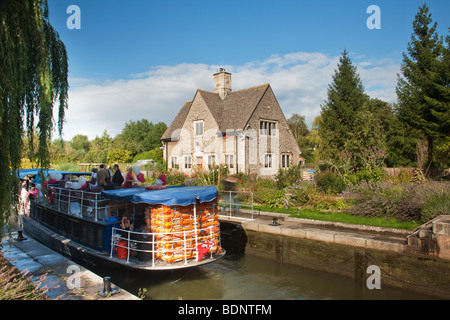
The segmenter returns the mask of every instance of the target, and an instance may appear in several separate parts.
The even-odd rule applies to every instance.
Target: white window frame
[[[173,156],[170,159],[171,164],[171,168],[177,168],[178,164],[178,158]]]
[[[208,167],[214,166],[216,164],[215,155],[213,154],[209,154],[211,155],[207,155],[207,163]]]
[[[224,155],[225,157],[225,165],[229,168],[231,169],[234,168],[234,154],[226,154]]]
[[[264,156],[264,168],[273,168],[273,153],[265,153]]]
[[[282,162],[281,164],[282,168],[289,168],[291,164],[290,157],[291,159],[291,154],[282,154]]]
[[[192,161],[191,156],[184,156],[184,168],[187,169],[191,169],[192,167]]]

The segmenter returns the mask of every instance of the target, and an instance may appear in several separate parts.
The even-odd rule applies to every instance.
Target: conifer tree
[[[319,135],[321,139],[320,153],[322,159],[329,158],[337,158],[340,152],[346,148],[346,143],[356,135],[355,128],[355,121],[358,117],[358,113],[363,109],[365,104],[369,100],[364,92],[364,88],[356,69],[348,55],[348,53],[345,49],[340,58],[338,66],[333,76],[333,81],[328,87],[328,98],[321,107],[321,122],[319,128]]]
[[[450,102],[448,50],[443,44],[436,31],[437,23],[432,21],[428,6],[424,3],[419,9],[413,22],[413,33],[411,37],[411,41],[408,45],[408,54],[403,53],[403,62],[401,68],[403,77],[399,76],[396,90],[398,98],[396,110],[399,119],[421,133],[427,142],[427,150],[428,164],[431,164],[433,157],[433,148],[435,140],[440,137],[449,135],[450,123],[449,119]]]

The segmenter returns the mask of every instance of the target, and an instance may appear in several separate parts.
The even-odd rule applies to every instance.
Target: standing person
[[[115,164],[113,168],[115,172],[114,173],[112,180],[112,181],[116,187],[117,186],[120,187],[124,181],[124,177],[123,177],[118,164]]]
[[[124,185],[127,189],[127,187],[132,187],[134,182],[133,172],[132,167],[129,167],[127,171],[128,171],[126,175],[126,180]]]
[[[98,186],[97,176],[98,170],[98,168],[94,168],[90,171],[92,171],[90,182],[91,187],[95,187],[94,188]]]
[[[107,186],[105,179],[106,181],[106,177],[110,176],[110,175],[109,171],[105,168],[105,164],[101,164],[100,166],[100,170],[98,171],[97,176],[98,185],[103,188]]]
[[[23,181],[22,186],[21,192],[20,194],[19,205],[17,226],[18,236],[15,240],[18,241],[23,241],[27,239],[28,238],[23,237],[23,215],[28,215],[29,213],[29,203],[28,198],[27,183]]]

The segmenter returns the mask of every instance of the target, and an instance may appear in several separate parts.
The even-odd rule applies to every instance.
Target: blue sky
[[[169,125],[184,102],[193,99],[196,89],[212,90],[212,74],[221,66],[233,73],[232,83],[234,91],[270,82],[287,118],[294,113],[304,114],[309,125],[320,112],[320,105],[326,98],[326,90],[341,52],[346,48],[357,67],[367,91],[371,97],[394,102],[396,80],[402,58],[412,33],[412,20],[423,0],[345,0],[341,1],[259,0],[223,1],[201,0],[167,0],[163,1],[141,0],[49,0],[50,20],[66,45],[69,57],[70,79],[69,105],[63,139],[69,140],[77,133],[86,134],[91,140],[106,130],[112,137],[120,132],[127,121],[145,118],[155,123],[161,121]],[[439,35],[447,35],[450,22],[450,0],[427,0],[433,20],[437,22]],[[367,29],[366,22],[371,15],[365,12],[370,5],[377,5],[381,11],[381,29]],[[68,29],[66,23],[71,14],[66,12],[69,5],[78,5],[81,13],[81,29]]]

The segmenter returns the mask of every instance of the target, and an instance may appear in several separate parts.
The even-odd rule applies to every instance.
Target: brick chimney
[[[231,73],[226,72],[224,68],[220,68],[218,72],[214,74],[214,93],[218,93],[222,100],[223,99],[224,99],[227,93],[232,91],[231,86]]]

